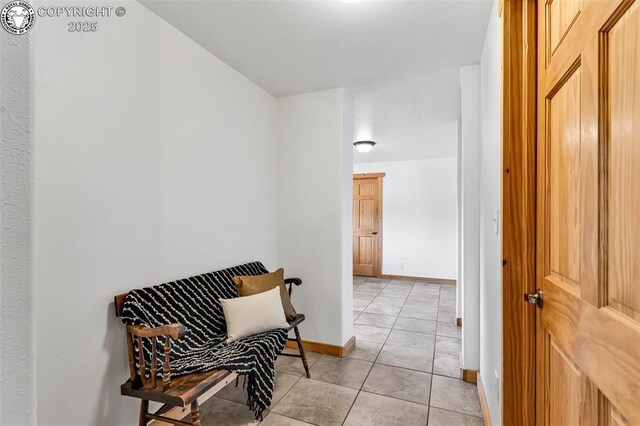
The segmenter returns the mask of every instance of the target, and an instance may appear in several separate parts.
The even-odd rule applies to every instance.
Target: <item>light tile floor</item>
[[[459,365],[461,328],[455,326],[455,286],[354,277],[354,330],[358,346],[344,359],[308,352],[312,379],[303,378],[304,370],[299,358],[279,357],[276,366],[276,385],[271,409],[264,415],[263,425],[404,425],[482,425],[483,421],[477,387],[459,380]],[[203,425],[234,425],[257,424],[245,404],[246,396],[241,386],[236,388],[233,383],[202,405]]]

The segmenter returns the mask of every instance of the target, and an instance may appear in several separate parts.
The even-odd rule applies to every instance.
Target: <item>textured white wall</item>
[[[0,30],[0,127],[0,336],[0,425],[19,425],[36,424],[37,418],[35,407],[35,351],[33,313],[35,293],[33,275],[33,201],[32,179],[34,135],[33,131],[34,89],[32,84],[34,71],[32,33],[18,36]]]
[[[456,265],[457,239],[456,230],[457,176],[456,157],[438,159],[354,164],[354,173],[386,173],[383,182],[383,274],[436,278],[456,279],[457,275]]]
[[[480,372],[486,392],[487,400],[493,424],[501,424],[501,395],[495,373],[501,376],[502,366],[502,287],[501,224],[499,224],[499,233],[494,232],[494,219],[496,212],[501,206],[501,107],[502,23],[497,11],[497,1],[494,2],[486,35],[481,60],[481,204],[480,227],[480,245],[481,249],[480,276]],[[499,222],[502,215],[498,214]]]
[[[461,68],[462,122],[462,240],[463,247],[462,254],[462,306],[463,310],[462,351],[462,368],[470,370],[479,370],[479,298],[480,284],[479,280],[480,264],[480,221],[479,217],[480,209],[480,65],[472,65]]]
[[[462,123],[459,121],[459,132],[458,132],[456,157],[457,163],[456,165],[457,169],[457,228],[456,226],[457,234],[457,275],[456,298],[456,319],[461,318],[463,309],[462,303],[463,261],[463,244],[462,221],[462,153],[462,138],[461,133]]]
[[[120,2],[128,8],[126,17],[102,20],[98,32],[86,34],[67,33],[64,19],[39,19],[36,25],[36,139],[35,212],[37,303],[38,422],[44,424],[134,424],[139,401],[120,396],[119,385],[128,377],[122,324],[113,315],[113,295],[132,289],[253,260],[262,260],[270,268],[277,267],[275,99],[136,2]],[[82,393],[82,404],[78,404],[78,391]]]
[[[305,277],[304,285],[294,290],[293,301],[297,309],[306,314],[308,319],[301,326],[304,339],[343,346],[352,336],[352,255],[351,240],[352,178],[351,103],[343,89],[333,89],[278,99],[278,193],[278,261],[290,275]]]
[[[342,143],[341,154],[338,159],[341,166],[341,178],[340,189],[342,196],[340,209],[342,216],[341,220],[342,254],[341,269],[342,275],[341,279],[342,333],[343,339],[350,339],[353,334],[353,288],[352,284],[353,276],[353,233],[352,229],[353,213],[353,187],[352,183],[353,163],[353,141],[352,136],[354,132],[353,102],[348,93],[344,90],[342,108]]]

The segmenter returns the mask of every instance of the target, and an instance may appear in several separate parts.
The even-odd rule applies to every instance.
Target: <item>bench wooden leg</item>
[[[139,417],[139,426],[146,426],[147,424],[147,417],[146,417],[148,412],[149,402],[148,400],[141,400],[140,414]]]
[[[200,411],[199,405],[197,399],[191,403],[191,415],[192,425],[195,426],[201,426]]]
[[[297,344],[303,364],[304,367],[306,372],[306,377],[310,379],[310,374],[307,360],[306,355],[304,351],[302,340],[297,325],[294,329],[295,337],[296,335]]]

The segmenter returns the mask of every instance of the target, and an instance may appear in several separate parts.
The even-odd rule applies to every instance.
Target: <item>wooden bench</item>
[[[171,378],[169,359],[171,351],[171,340],[178,340],[186,334],[186,328],[180,324],[169,324],[153,328],[135,325],[126,325],[126,338],[128,351],[130,378],[121,387],[121,394],[141,399],[139,425],[147,425],[150,420],[157,420],[171,424],[201,426],[198,398],[213,390],[216,392],[232,380],[237,375],[227,370],[215,370],[202,373],[189,374]],[[311,377],[298,326],[306,317],[302,314],[297,314],[293,320],[288,321],[290,330],[294,331],[296,337],[287,339],[297,343],[299,354],[282,353],[281,355],[301,358],[307,378]],[[150,370],[152,375],[147,378],[144,357],[140,357],[139,369],[136,369],[134,354],[134,340],[137,340],[137,347],[142,348],[141,340],[145,338],[151,339],[152,349]],[[164,364],[162,379],[158,380],[158,364],[156,347],[157,337],[164,337],[166,342],[163,348]],[[167,415],[175,407],[191,407],[191,422],[177,420]],[[115,295],[114,300],[116,317],[120,317],[124,307],[125,299],[128,293]],[[293,285],[299,286],[303,281],[299,278],[289,278],[284,281],[291,297]],[[148,411],[150,401],[162,403],[162,407],[153,414]],[[214,389],[219,385],[219,389]]]

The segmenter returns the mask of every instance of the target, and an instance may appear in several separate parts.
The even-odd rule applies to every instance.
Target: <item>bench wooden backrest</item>
[[[124,306],[125,299],[128,294],[129,293],[125,293],[114,296],[114,301],[115,311],[116,317],[120,317],[122,313]]]
[[[152,329],[140,326],[132,325],[126,326],[126,333],[129,361],[131,381],[137,384],[137,386],[143,385],[151,381],[155,389],[157,380],[157,337],[163,336],[164,340],[163,348],[164,352],[163,375],[162,380],[163,390],[167,389],[169,385],[171,373],[169,363],[169,357],[171,345],[170,342],[171,338],[177,339],[185,334],[186,330],[183,325],[177,324],[168,324],[170,325],[157,327]],[[143,338],[150,338],[152,343],[150,378],[145,378],[145,361],[142,352],[144,349],[142,343]],[[115,313],[116,317],[120,317],[124,308],[125,299],[128,293],[125,293],[114,296]],[[139,371],[136,371],[135,365],[134,346],[134,338],[136,341],[140,352],[139,363]]]

